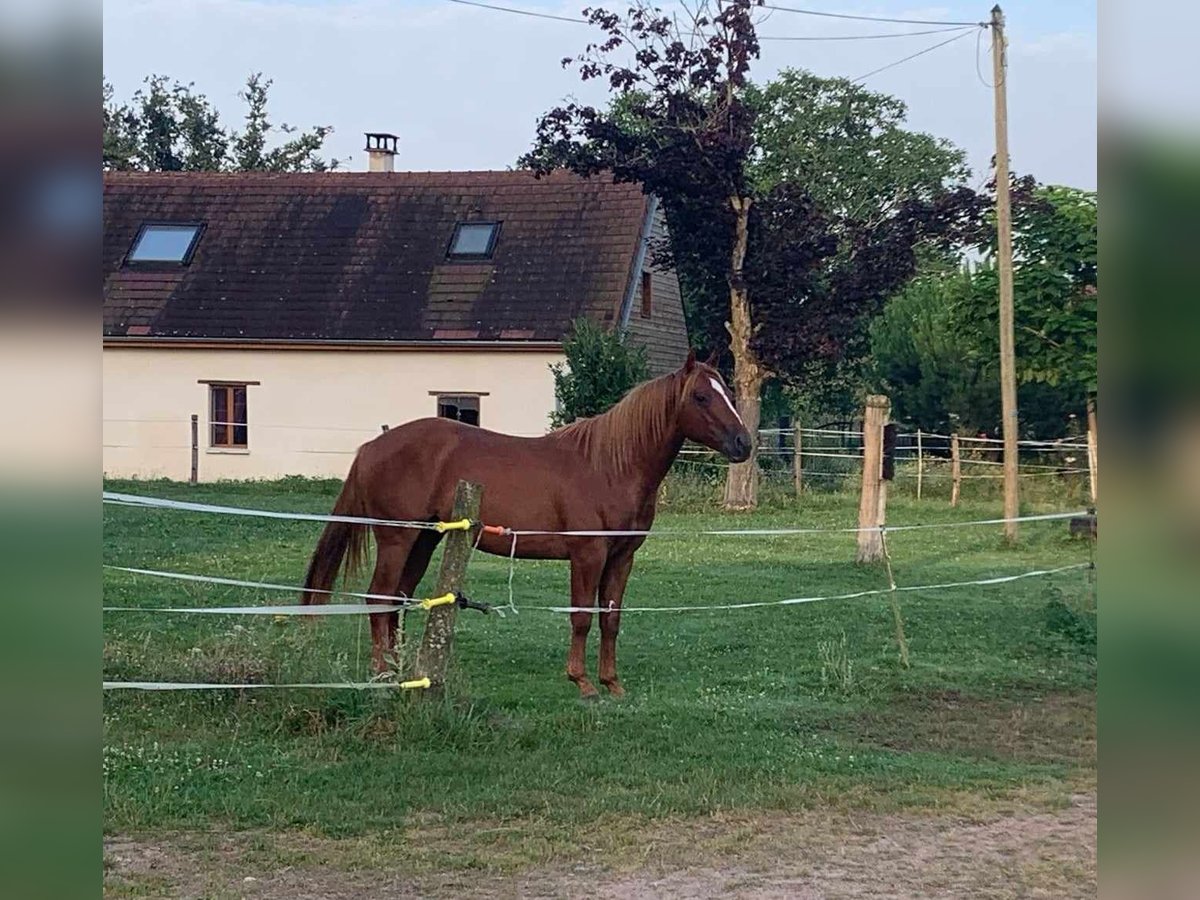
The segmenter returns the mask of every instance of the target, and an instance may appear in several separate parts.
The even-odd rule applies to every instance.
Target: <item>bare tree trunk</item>
[[[730,335],[730,347],[734,360],[734,389],[737,408],[751,439],[751,456],[743,463],[729,465],[724,502],[725,508],[733,510],[753,509],[757,504],[758,473],[757,456],[761,406],[761,390],[765,374],[751,347],[754,330],[751,319],[748,294],[743,273],[747,245],[750,198],[730,197],[731,204],[737,216],[734,247],[731,255],[730,282],[730,321],[725,324]]]

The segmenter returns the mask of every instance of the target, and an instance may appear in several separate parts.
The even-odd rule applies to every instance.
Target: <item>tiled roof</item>
[[[222,174],[210,173],[106,173],[104,188],[104,334],[183,338],[329,340],[559,340],[581,314],[608,325],[616,321],[629,282],[647,206],[639,187],[600,178],[586,180],[561,172],[538,180],[523,172]],[[122,264],[143,222],[203,222],[205,227],[189,265],[146,268]],[[503,222],[492,259],[484,261],[448,261],[447,251],[455,223],[470,220]]]

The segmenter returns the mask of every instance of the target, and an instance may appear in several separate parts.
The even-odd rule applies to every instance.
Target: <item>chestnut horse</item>
[[[523,531],[649,530],[654,519],[659,486],[687,438],[740,462],[750,457],[751,440],[718,371],[697,361],[693,352],[679,370],[637,386],[606,413],[570,424],[538,438],[514,437],[440,418],[421,419],[389,430],[360,448],[332,512],[336,515],[415,521],[449,521],[456,482],[466,480],[483,486],[480,517],[484,523]],[[334,522],[327,523],[309,566],[302,603],[325,603],[331,588],[344,561],[351,572],[365,557],[368,530],[373,528],[378,551],[369,593],[410,597],[423,576],[441,536],[436,531]],[[516,557],[570,560],[571,606],[620,608],[634,558],[645,537],[586,537],[551,534],[520,537]],[[566,672],[586,699],[598,694],[585,672],[585,651],[592,613],[571,613],[572,636]],[[619,628],[619,612],[600,616],[599,680],[614,697],[624,693],[616,673],[615,645]],[[396,639],[397,613],[371,615],[374,668],[383,673]],[[512,538],[484,532],[478,546],[486,553],[509,556]]]

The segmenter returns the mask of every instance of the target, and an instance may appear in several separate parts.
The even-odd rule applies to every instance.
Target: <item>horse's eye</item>
[[[694,394],[695,399],[698,404],[703,405],[707,404],[709,400],[709,396],[705,394],[699,393]]]

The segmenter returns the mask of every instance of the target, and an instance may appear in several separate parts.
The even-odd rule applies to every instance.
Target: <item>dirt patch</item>
[[[867,711],[829,723],[827,727],[845,739],[862,744],[907,752],[921,751],[993,759],[1006,759],[1037,763],[1067,763],[1084,766],[1094,765],[1096,752],[1095,693],[1033,694],[1019,698],[979,698],[951,691],[929,693],[900,695],[884,709]]]
[[[901,813],[860,815],[818,811],[647,823],[606,822],[566,847],[515,822],[500,828],[455,828],[457,834],[472,833],[458,848],[440,831],[340,840],[280,833],[179,834],[151,839],[113,838],[106,842],[106,897],[232,898],[358,900],[362,898],[457,897],[761,898],[1044,897],[1079,898],[1096,896],[1096,803],[1094,789],[1074,794],[1062,808],[992,802],[978,812],[946,814]],[[443,853],[459,851],[452,871],[432,869],[422,858],[403,851],[421,838]],[[513,841],[522,844],[519,864],[514,864]]]

